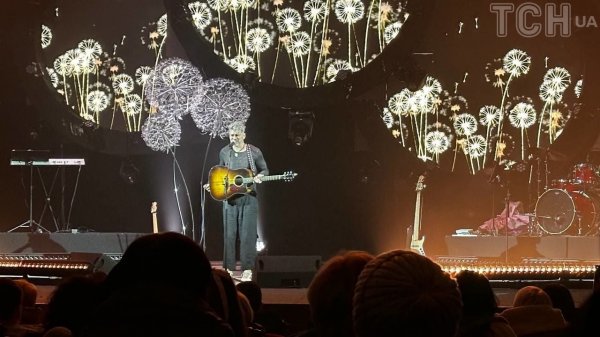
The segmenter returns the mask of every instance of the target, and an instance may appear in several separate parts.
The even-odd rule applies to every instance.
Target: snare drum
[[[576,235],[587,234],[597,227],[600,217],[600,201],[595,195],[581,191],[568,191],[560,189],[549,189],[540,196],[535,207],[535,215],[540,228],[548,234],[567,234]]]

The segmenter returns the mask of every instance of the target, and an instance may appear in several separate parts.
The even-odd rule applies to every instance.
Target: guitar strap
[[[251,149],[251,145],[249,144],[247,144],[247,154],[251,170],[256,176],[257,172],[257,169],[253,159]]]

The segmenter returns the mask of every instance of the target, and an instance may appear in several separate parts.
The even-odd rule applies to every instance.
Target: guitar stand
[[[29,219],[17,226],[7,231],[8,232],[12,232],[18,229],[23,228],[29,228],[32,233],[36,232],[37,233],[50,233],[50,231],[41,225],[37,222],[33,220],[33,166],[31,162],[26,165],[30,168],[29,193]],[[48,200],[48,196],[46,194],[46,200]],[[44,187],[44,191],[46,191],[45,186]]]

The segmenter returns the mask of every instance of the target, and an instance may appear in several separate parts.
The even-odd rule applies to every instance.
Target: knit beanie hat
[[[353,315],[356,337],[394,337],[405,336],[416,337],[425,336],[437,337],[454,336],[461,316],[462,304],[456,282],[435,263],[423,256],[408,251],[396,250],[380,255],[366,265],[359,277],[355,290]]]

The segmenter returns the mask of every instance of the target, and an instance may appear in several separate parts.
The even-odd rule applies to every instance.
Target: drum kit
[[[561,234],[570,235],[597,235],[599,231],[600,217],[600,165],[588,163],[580,163],[572,167],[567,179],[554,179],[551,183],[539,197],[536,202],[535,209],[533,225],[537,224],[540,230],[551,235]]]

